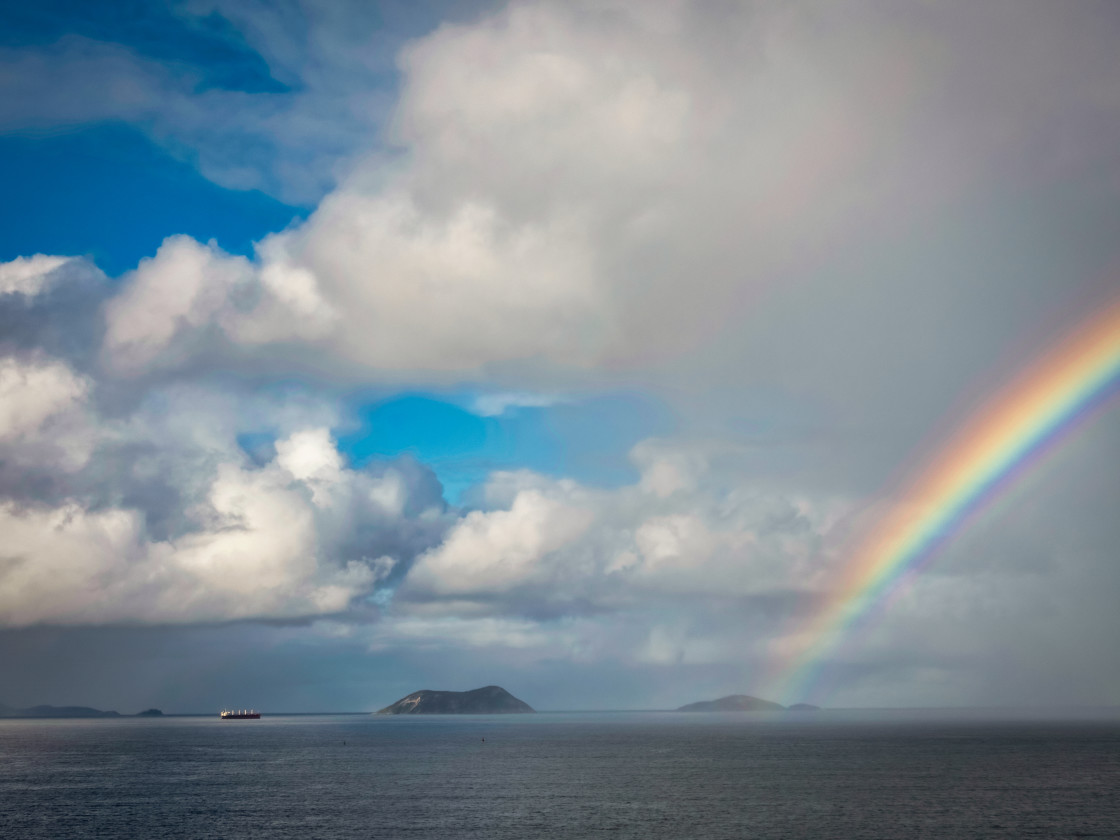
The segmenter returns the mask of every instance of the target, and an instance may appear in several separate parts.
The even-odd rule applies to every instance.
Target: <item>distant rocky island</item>
[[[93,708],[80,706],[61,706],[41,705],[25,708],[13,708],[0,704],[0,718],[95,718],[120,717],[119,713],[115,711],[104,711]]]
[[[157,708],[152,708],[145,710],[138,713],[137,716],[152,717],[163,716],[163,712]]]
[[[682,712],[716,712],[739,711],[814,711],[820,708],[815,706],[801,703],[786,707],[778,703],[747,695],[730,695],[716,700],[695,702],[680,707],[675,711]]]
[[[494,685],[463,692],[426,690],[416,691],[375,713],[381,715],[418,714],[444,715],[449,714],[501,714],[534,713],[534,709],[499,686]]]

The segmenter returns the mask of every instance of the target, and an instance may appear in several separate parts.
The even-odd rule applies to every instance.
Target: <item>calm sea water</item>
[[[32,838],[592,838],[999,838],[1120,837],[1120,722],[937,720],[907,714],[873,720],[865,715],[687,715],[667,713],[572,714],[502,717],[267,717],[257,722],[191,718],[0,722],[0,838]]]

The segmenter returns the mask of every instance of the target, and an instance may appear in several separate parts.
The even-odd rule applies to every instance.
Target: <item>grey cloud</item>
[[[385,582],[401,576],[414,556],[438,543],[450,519],[439,483],[426,468],[408,459],[375,462],[360,471],[347,467],[327,428],[340,420],[336,400],[307,391],[300,398],[267,385],[222,386],[215,382],[148,381],[122,399],[97,363],[91,364],[80,327],[67,335],[68,319],[79,319],[73,303],[85,304],[84,318],[95,323],[104,279],[79,262],[39,261],[49,272],[28,286],[24,262],[5,265],[6,277],[18,269],[24,287],[0,297],[4,312],[15,324],[0,355],[0,517],[5,537],[0,575],[4,581],[0,620],[7,626],[128,622],[183,623],[344,613]],[[239,444],[241,434],[263,432],[276,440],[270,457],[254,460]]]
[[[688,455],[662,444],[644,446],[637,455],[644,470],[639,484],[612,490],[597,490],[524,472],[493,475],[485,489],[488,505],[457,520],[441,544],[420,556],[396,594],[395,606],[406,615],[493,617],[532,621],[633,612],[644,614],[651,604],[666,605],[696,619],[715,602],[735,603],[741,611],[768,615],[784,600],[789,608],[812,597],[825,580],[835,559],[823,546],[842,506],[839,500],[792,499],[780,491],[705,465],[686,473],[678,464]]]
[[[444,504],[433,481],[409,465],[384,464],[376,471],[355,472],[344,468],[325,430],[304,430],[279,441],[277,458],[262,467],[249,466],[234,453],[155,449],[126,461],[127,473],[84,475],[87,491],[116,497],[99,505],[79,502],[77,494],[34,502],[24,492],[0,506],[5,535],[3,618],[8,627],[32,624],[179,623],[342,614],[418,552],[438,542],[446,525]],[[152,475],[153,466],[168,471],[161,481]]]
[[[941,400],[967,373],[1090,287],[1103,242],[1070,253],[1059,284],[1050,263],[1034,259],[1036,227],[1050,223],[1011,206],[1023,197],[1043,203],[1057,177],[1116,177],[1108,137],[1118,131],[1110,44],[1092,9],[1059,16],[1044,6],[847,8],[756,6],[729,15],[667,4],[656,11],[521,3],[469,25],[445,26],[403,52],[404,87],[393,127],[406,154],[392,166],[378,152],[328,196],[306,223],[265,241],[251,266],[215,252],[205,294],[183,313],[175,336],[151,333],[135,366],[185,364],[184,347],[212,346],[215,336],[242,349],[247,363],[302,348],[326,366],[364,376],[450,381],[496,377],[505,388],[534,390],[561,377],[600,385],[614,375],[645,377],[688,392],[701,385],[769,388],[841,414],[897,409],[908,402],[883,393],[917,379],[935,384],[928,401]],[[141,302],[175,288],[190,247],[178,239],[133,279],[110,311],[110,336],[125,335],[147,320]]]
[[[40,255],[23,264],[25,281],[6,287],[0,282],[0,352],[7,354],[27,354],[40,351],[64,360],[82,372],[91,372],[101,344],[104,330],[102,320],[95,315],[102,303],[113,291],[105,276],[95,266],[80,258],[47,258]],[[0,270],[18,265],[20,260],[0,264]]]

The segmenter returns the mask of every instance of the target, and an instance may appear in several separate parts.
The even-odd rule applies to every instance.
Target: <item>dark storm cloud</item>
[[[56,267],[43,272],[43,289],[35,294],[7,292],[0,283],[0,352],[7,355],[40,351],[65,360],[77,370],[87,373],[95,362],[105,327],[98,315],[102,303],[114,292],[107,278],[93,265],[81,259],[68,259]]]

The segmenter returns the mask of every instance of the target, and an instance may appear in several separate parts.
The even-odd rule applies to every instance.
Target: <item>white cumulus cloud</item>
[[[51,281],[51,275],[55,270],[69,262],[69,258],[37,254],[30,257],[18,257],[10,262],[0,263],[0,294],[20,294],[32,296],[44,290]]]

